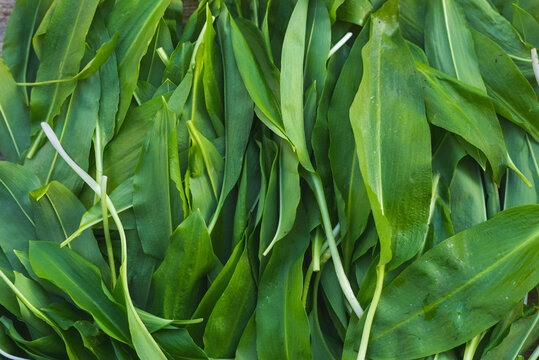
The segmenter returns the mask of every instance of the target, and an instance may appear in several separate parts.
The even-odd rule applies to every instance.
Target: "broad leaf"
[[[396,2],[390,2],[375,14],[371,23],[371,38],[363,50],[364,76],[350,111],[350,119],[355,137],[360,167],[380,238],[381,248],[380,264],[392,263],[391,267],[395,267],[414,256],[421,247],[426,236],[431,192],[430,135],[422,97],[422,90],[414,73],[414,65],[412,55],[402,37],[398,28]],[[413,136],[403,136],[403,134],[413,134]]]
[[[369,356],[375,359],[397,357],[404,359],[413,359],[448,350],[464,342],[493,325],[539,282],[539,272],[535,264],[539,261],[538,245],[539,239],[538,233],[539,205],[527,205],[513,208],[502,212],[490,220],[458,234],[436,246],[407,268],[383,291],[373,325]],[[446,336],[446,331],[452,333],[450,337]]]

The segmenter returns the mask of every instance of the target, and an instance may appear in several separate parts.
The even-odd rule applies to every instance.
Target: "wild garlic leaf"
[[[214,264],[214,256],[209,233],[199,211],[192,214],[179,225],[171,236],[170,247],[163,262],[153,275],[155,291],[153,309],[156,313],[168,318],[178,319],[189,318],[193,313],[198,302],[198,293],[204,281],[204,277],[211,271]],[[190,277],[185,277],[185,273],[190,273]]]
[[[480,33],[472,31],[476,49],[480,63],[480,70],[487,87],[487,92],[493,99],[494,104],[498,113],[507,119],[518,125],[526,131],[537,141],[539,140],[539,106],[536,95],[533,88],[519,70],[507,53],[496,43]]]
[[[405,359],[412,359],[447,350],[460,344],[493,325],[523,297],[525,293],[534,287],[539,280],[539,271],[535,268],[539,255],[536,250],[539,239],[537,232],[538,205],[527,205],[513,208],[502,212],[493,218],[458,234],[436,246],[402,272],[392,283],[385,288],[379,303],[373,327],[370,348],[370,357],[399,357]],[[451,337],[444,336],[443,328],[455,335]],[[409,301],[413,298],[420,301]]]
[[[421,89],[414,71],[413,58],[398,28],[396,4],[392,1],[372,16],[370,41],[363,47],[363,79],[350,110],[350,119],[355,138],[360,167],[380,238],[381,248],[380,264],[386,264],[392,261],[391,267],[395,267],[414,256],[421,247],[426,235],[432,184],[431,175],[431,165],[430,134],[425,115]],[[408,137],[402,134],[414,134]],[[393,185],[399,183],[398,188]]]
[[[35,222],[31,204],[28,195],[29,192],[34,190],[41,186],[39,179],[28,169],[18,165],[8,162],[0,162],[0,202],[2,210],[0,213],[0,218],[2,225],[0,228],[0,233],[3,240],[0,245],[10,264],[15,270],[22,271],[20,263],[13,251],[16,250],[24,251],[28,250],[28,242],[36,237],[35,228]]]
[[[109,32],[113,34],[118,32],[118,40],[116,53],[118,64],[120,83],[120,99],[118,111],[116,119],[117,127],[120,127],[128,110],[135,87],[139,71],[139,64],[150,43],[154,33],[165,10],[171,0],[161,0],[149,2],[143,2],[131,0],[122,0],[117,2],[110,13],[107,18],[106,25]]]
[[[181,207],[182,200],[179,193],[171,179],[169,164],[169,143],[176,119],[175,114],[168,107],[163,99],[161,107],[157,112],[151,128],[146,135],[133,179],[133,207],[144,252],[159,259],[163,259],[169,244],[169,238],[175,228],[182,218]]]
[[[40,63],[36,78],[36,82],[71,78],[77,74],[85,51],[85,40],[98,4],[98,0],[82,1],[63,0],[57,2],[44,36],[43,45],[38,54]],[[46,122],[50,124],[59,112],[62,104],[75,88],[76,82],[70,81],[63,83],[57,83],[44,86],[37,86],[32,88],[30,105],[31,109],[30,113],[34,134],[38,128],[40,122]]]
[[[366,227],[367,219],[370,213],[370,207],[367,194],[360,170],[354,135],[350,121],[350,108],[361,82],[363,71],[361,52],[368,39],[368,30],[366,27],[356,39],[335,86],[328,110],[328,127],[330,138],[329,156],[336,195],[339,200],[337,204],[343,240],[343,260],[345,269],[349,269],[355,242]]]
[[[474,49],[473,42],[464,12],[459,4],[458,0],[434,0],[427,3],[427,11],[425,25],[425,50],[431,66],[452,76],[465,83],[481,90],[486,90],[479,70]]]
[[[299,0],[295,7],[290,19],[283,42],[283,46],[281,62],[280,92],[281,94],[281,112],[286,136],[289,138],[301,164],[308,171],[314,171],[307,148],[305,136],[303,105],[304,92],[303,75],[306,31],[309,0]]]
[[[30,67],[35,66],[38,60],[36,55],[32,48],[32,39],[37,29],[54,0],[28,0],[15,2],[13,9],[10,15],[2,48],[2,57],[14,75],[13,76],[17,82],[21,82],[34,81],[28,77],[32,75]],[[28,96],[26,95],[26,103],[28,103]]]
[[[0,115],[1,119],[0,126],[0,151],[6,160],[17,163],[30,144],[30,120],[23,91],[16,84],[12,74],[3,59],[0,59],[0,85],[2,88],[2,95],[0,99]]]
[[[122,342],[129,343],[130,338],[126,314],[119,303],[111,300],[112,296],[107,294],[98,269],[74,251],[67,248],[60,248],[59,244],[43,241],[35,241],[30,243],[30,261],[34,270],[38,276],[50,281],[67,293],[77,305],[90,314],[103,331],[112,337]]]

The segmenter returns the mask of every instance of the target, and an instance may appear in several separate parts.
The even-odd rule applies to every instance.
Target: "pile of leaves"
[[[538,92],[539,0],[476,0],[204,0],[183,27],[181,0],[18,0],[8,25],[0,67],[0,151],[6,160],[0,163],[0,354],[12,359],[270,359],[274,360],[391,359],[514,359],[532,349],[539,336],[539,312],[528,296],[539,283],[539,111]],[[539,358],[537,348],[529,359]]]

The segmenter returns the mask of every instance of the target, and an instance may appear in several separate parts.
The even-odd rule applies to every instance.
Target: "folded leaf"
[[[214,263],[214,256],[210,238],[205,224],[199,212],[194,212],[180,224],[171,236],[171,242],[163,262],[153,275],[153,279],[155,288],[153,308],[158,314],[162,314],[164,318],[179,319],[190,318],[193,313],[198,302],[198,293],[205,276],[212,270]]]

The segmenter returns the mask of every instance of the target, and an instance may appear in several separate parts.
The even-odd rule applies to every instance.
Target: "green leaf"
[[[420,249],[426,236],[432,187],[431,174],[431,163],[430,136],[423,103],[422,90],[414,73],[413,57],[399,31],[395,3],[391,2],[373,15],[371,26],[371,38],[363,50],[363,79],[350,110],[350,118],[355,137],[360,167],[373,213],[381,244],[380,265],[392,262],[391,267],[395,267],[414,256]],[[414,134],[414,136],[403,136],[403,134]]]
[[[487,213],[485,201],[485,194],[480,170],[477,164],[469,158],[465,158],[459,164],[456,169],[449,189],[451,209],[451,219],[455,233],[460,232],[487,220]]]
[[[246,150],[253,120],[253,103],[242,81],[240,73],[234,57],[232,40],[230,18],[227,12],[223,10],[218,20],[219,39],[223,56],[224,88],[225,152],[224,174],[223,183],[219,197],[219,202],[215,217],[219,213],[224,201],[238,180],[241,172],[243,156]]]
[[[264,116],[261,119],[266,125],[280,136],[284,138],[284,126],[281,114],[281,108],[278,99],[272,90],[264,74],[262,66],[258,62],[252,49],[248,43],[245,36],[240,29],[234,20],[230,17],[232,44],[236,61],[240,75],[249,94],[256,105]],[[268,56],[266,53],[262,52],[261,56]]]
[[[15,3],[8,22],[2,48],[2,56],[12,73],[17,82],[27,82],[30,74],[30,67],[34,65],[37,60],[36,56],[32,49],[32,38],[44,16],[51,6],[54,0],[20,0]]]
[[[513,22],[514,26],[518,29],[524,40],[529,43],[534,47],[539,47],[539,24],[537,20],[528,12],[517,5],[513,3],[514,10],[513,15]]]
[[[54,129],[62,145],[79,165],[86,171],[89,166],[89,157],[93,134],[98,116],[101,88],[99,78],[94,75],[88,79],[80,81],[70,99],[55,122]],[[54,180],[60,181],[75,193],[80,192],[83,182],[58,155],[50,143],[45,143],[32,159],[27,159],[25,165],[35,173],[45,185]]]
[[[78,254],[67,248],[60,248],[59,244],[43,241],[32,241],[30,245],[30,261],[33,269],[39,277],[50,281],[67,293],[78,306],[89,313],[104,332],[118,340],[129,344],[130,338],[126,314],[121,305],[112,300],[112,296],[106,291],[98,269]]]
[[[34,217],[31,204],[28,195],[29,192],[41,186],[38,178],[29,170],[21,166],[7,162],[0,162],[0,206],[3,210],[0,213],[0,246],[5,254],[11,265],[15,270],[22,271],[20,263],[13,251],[15,250],[24,251],[28,250],[28,241],[36,238]]]
[[[497,43],[512,59],[522,62],[529,62],[530,54],[528,49],[521,40],[518,34],[507,19],[506,19],[492,7],[488,0],[458,0],[464,10],[466,17],[471,28],[473,28]],[[524,65],[529,67],[529,63]]]
[[[317,89],[323,89],[327,74],[326,65],[331,43],[331,25],[328,10],[323,0],[314,0],[309,7],[306,34],[305,48],[304,84],[306,89],[316,82]],[[311,137],[307,137],[308,143]]]
[[[133,197],[133,183],[132,179],[129,179],[113,190],[110,196],[111,200],[117,207],[117,212],[121,214],[133,208],[132,195]],[[103,221],[102,206],[101,200],[99,201],[86,212],[85,212],[81,219],[77,230],[69,235],[69,237],[65,240],[70,240],[77,237],[86,230],[102,222]]]
[[[413,359],[450,349],[470,339],[499,321],[539,280],[539,272],[536,266],[539,256],[537,251],[539,239],[538,233],[539,205],[517,207],[501,212],[493,218],[460,233],[443,242],[424,254],[420,259],[410,265],[383,291],[374,321],[368,355],[374,359],[397,357],[404,359]]]
[[[204,318],[202,323],[189,326],[189,332],[197,342],[202,343],[203,336],[205,327],[207,323],[208,319],[220,298],[228,286],[236,270],[237,265],[240,259],[243,255],[245,246],[243,242],[235,247],[227,262],[212,283],[197,306],[196,310],[192,317],[195,318]]]
[[[9,161],[16,162],[26,150],[30,144],[30,125],[29,116],[23,92],[17,85],[11,73],[3,59],[0,59],[0,86],[3,90],[0,99],[0,116],[2,121],[0,123],[0,152]]]
[[[161,108],[157,112],[151,128],[148,132],[144,141],[138,164],[133,179],[133,205],[139,234],[142,244],[145,253],[160,259],[164,258],[169,244],[169,237],[175,227],[180,221],[181,198],[175,186],[171,181],[169,165],[169,143],[175,123],[176,117],[163,100]]]
[[[489,97],[481,90],[435,70],[421,63],[416,63],[417,68],[424,77],[423,85],[425,96],[425,103],[429,122],[460,136],[470,144],[477,148],[488,158],[493,174],[494,180],[499,183],[507,167],[511,162],[508,155],[500,125]]]
[[[174,49],[170,31],[165,20],[161,19],[158,23],[152,40],[148,47],[147,52],[141,60],[140,65],[139,81],[142,80],[147,82],[157,87],[161,85],[163,78],[163,74],[165,67],[165,65],[158,55],[158,49],[162,48],[165,53],[170,54]]]
[[[246,327],[239,344],[236,353],[236,359],[241,360],[246,360],[258,358],[256,344],[256,314],[253,314]]]
[[[503,358],[509,358],[516,359],[518,355],[527,350],[525,346],[525,342],[536,342],[539,337],[539,312],[537,312],[532,316],[523,316],[512,323],[507,334],[499,344],[492,348],[482,355],[481,359],[487,360],[491,360]]]
[[[198,302],[198,293],[205,277],[213,268],[215,260],[209,235],[205,224],[199,212],[194,212],[180,224],[171,236],[171,242],[163,262],[154,274],[153,278],[155,290],[153,308],[158,314],[162,314],[165,318],[180,319],[191,317]]]
[[[366,227],[367,219],[370,213],[367,193],[361,176],[354,137],[350,120],[350,108],[361,82],[363,67],[361,56],[361,51],[368,40],[368,28],[365,28],[356,39],[335,86],[328,111],[328,127],[330,138],[329,156],[337,201],[343,248],[343,259],[345,271],[349,269],[355,242]]]
[[[77,80],[81,80],[85,79],[89,77],[99,70],[102,65],[110,58],[115,48],[117,40],[117,33],[110,39],[109,39],[98,48],[95,55],[84,67],[81,71],[74,76],[69,78],[65,78],[52,80],[47,80],[38,82],[30,83],[22,83],[18,85],[26,86],[39,86],[67,82],[71,82]],[[90,34],[88,37],[91,38]]]
[[[57,243],[61,243],[73,232],[78,228],[80,219],[85,212],[85,208],[73,193],[67,188],[59,182],[54,181],[43,187],[30,193],[30,200],[32,204],[35,221],[36,231],[36,240],[53,241]],[[102,256],[96,240],[91,230],[87,230],[80,235],[81,236],[70,244],[71,248],[76,251],[87,260],[99,268],[103,277],[108,284],[110,276],[109,269]]]
[[[307,170],[312,172],[314,169],[311,163],[307,147],[305,136],[303,105],[304,94],[303,75],[306,31],[309,0],[298,0],[290,19],[288,27],[284,37],[281,61],[281,71],[280,84],[282,120],[284,125],[285,133],[290,140],[301,164]]]
[[[296,217],[296,212],[301,196],[300,179],[298,171],[298,159],[291,147],[286,141],[281,140],[279,149],[278,172],[278,182],[279,186],[278,191],[278,220],[276,224],[274,236],[269,244],[261,243],[261,250],[264,250],[264,256],[266,256],[274,245],[288,234],[294,225]]]
[[[497,112],[504,117],[522,128],[526,131],[537,141],[539,141],[539,104],[535,93],[531,85],[522,74],[509,55],[494,41],[476,31],[472,31],[477,54],[480,65],[480,71],[487,87],[487,93],[493,100]]]
[[[157,111],[163,106],[163,102],[161,98],[155,98],[142,105],[135,108],[128,113],[124,122],[121,128],[105,150],[104,155],[104,166],[103,173],[109,177],[107,188],[113,190],[118,186],[134,175],[135,169],[138,163],[144,140],[148,131],[152,126]]]
[[[276,244],[260,281],[256,314],[256,325],[257,351],[259,359],[312,359],[310,347],[310,333],[308,317],[301,302],[303,275],[302,269],[303,257],[309,242],[309,238],[304,213],[300,211],[294,228],[284,240]]]
[[[192,208],[200,210],[204,220],[209,222],[212,215],[217,207],[219,196],[219,192],[222,186],[224,162],[222,156],[213,143],[209,140],[197,129],[192,121],[187,121],[187,127],[192,144],[189,150],[189,186]]]
[[[79,1],[71,0],[57,1],[39,52],[40,63],[36,78],[36,82],[70,78],[75,76],[79,71],[80,64],[85,50],[85,39],[98,4],[98,0]],[[31,93],[30,112],[32,125],[36,126],[41,122],[46,122],[50,124],[59,112],[62,104],[73,91],[76,85],[75,81],[66,82],[34,87]]]
[[[65,349],[62,345],[61,341],[56,334],[49,335],[31,340],[26,340],[18,331],[15,327],[11,319],[4,316],[1,316],[0,321],[10,337],[19,347],[29,354],[38,359],[53,359],[64,354]]]
[[[474,50],[473,40],[467,25],[465,13],[458,3],[458,0],[434,0],[427,2],[427,11],[425,25],[425,51],[427,55],[431,66],[452,76],[465,83],[481,90],[485,90],[485,86],[481,77],[477,61]]]
[[[334,360],[338,358],[332,351],[331,343],[328,340],[322,329],[324,327],[321,323],[319,314],[318,293],[321,273],[318,273],[314,281],[313,290],[313,306],[309,316],[311,333],[312,335],[312,344],[313,358],[316,360]]]
[[[256,285],[251,273],[251,269],[254,265],[250,263],[247,246],[240,242],[240,247],[245,247],[237,263],[233,274],[226,288],[215,305],[208,320],[204,334],[204,348],[206,353],[210,356],[216,358],[229,358],[233,357],[240,341],[240,339],[255,308],[256,304]]]
[[[539,169],[536,162],[537,156],[537,150],[534,149],[533,142],[520,128],[513,124],[503,121],[502,126],[509,153],[514,160],[515,164],[532,184],[532,187],[527,186],[515,173],[508,172],[505,180],[505,194],[503,203],[505,209],[520,205],[539,203],[539,191],[538,187],[539,181]]]
[[[424,34],[426,14],[428,2],[421,0],[399,0],[399,7],[400,14],[399,19],[399,24],[404,38],[414,43],[419,46],[423,47],[424,43]]]
[[[173,358],[194,360],[201,359],[208,359],[208,358],[202,349],[196,345],[185,329],[176,329],[172,330],[163,330],[158,332],[154,335],[157,342],[168,355]]]
[[[91,27],[88,38],[88,42],[93,50],[98,49],[93,61],[97,58],[99,52],[101,51],[104,56],[110,49],[111,53],[103,64],[99,65],[99,77],[101,84],[101,96],[99,102],[99,115],[97,120],[95,141],[96,153],[96,163],[100,160],[102,166],[104,148],[110,141],[115,133],[115,119],[118,108],[119,96],[119,81],[116,52],[114,52],[117,41],[118,34],[111,37],[106,28],[102,12],[98,10]]]
[[[107,18],[106,24],[110,33],[118,33],[118,40],[116,52],[118,64],[120,83],[120,100],[116,120],[118,128],[120,127],[128,110],[138,77],[140,62],[147,50],[152,38],[170,0],[145,1],[127,0],[121,0],[116,2],[113,9]]]
[[[347,22],[361,26],[364,26],[366,20],[370,14],[374,10],[373,6],[369,0],[344,0],[341,6],[337,10],[337,19],[343,21]]]
[[[216,45],[215,40],[216,33],[213,24],[213,17],[207,5],[206,22],[202,42],[200,45],[204,51],[204,56],[203,85],[206,108],[217,137],[224,136],[224,118],[223,114],[224,110],[223,101],[223,70],[222,57],[221,53]]]

